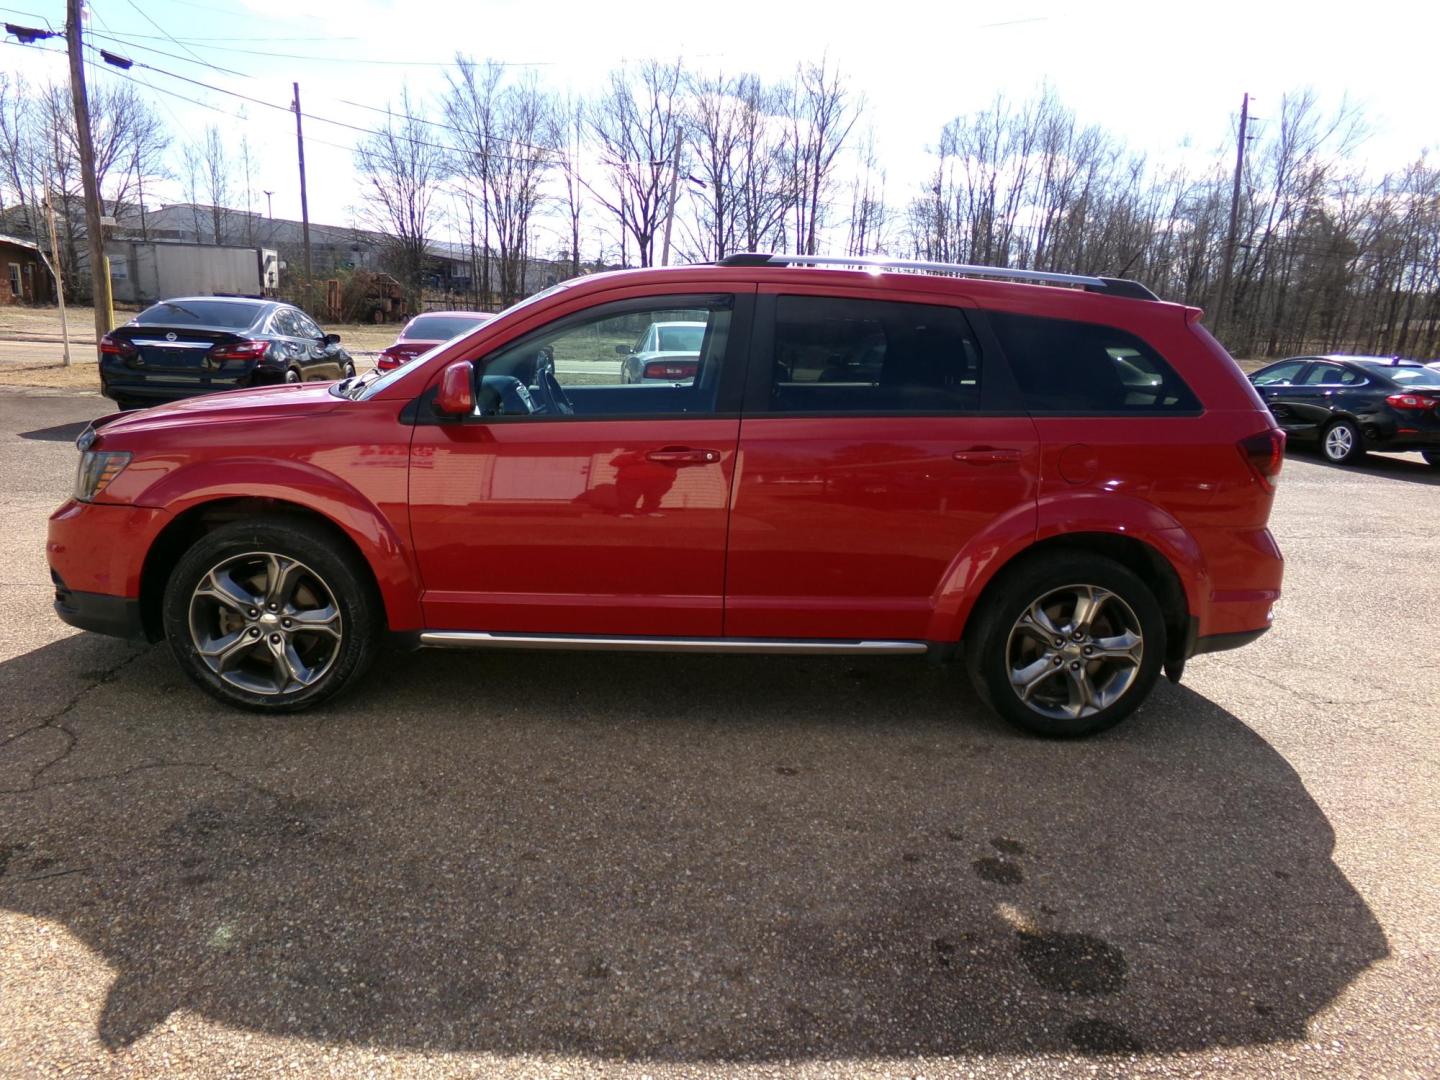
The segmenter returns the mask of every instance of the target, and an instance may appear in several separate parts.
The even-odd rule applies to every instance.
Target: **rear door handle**
[[[954,452],[953,457],[956,461],[977,466],[985,466],[994,464],[1018,462],[1022,456],[1020,450],[1012,448],[999,448],[980,446]]]
[[[678,467],[709,464],[719,462],[722,454],[717,450],[685,447],[667,447],[649,452],[645,455],[649,461]]]

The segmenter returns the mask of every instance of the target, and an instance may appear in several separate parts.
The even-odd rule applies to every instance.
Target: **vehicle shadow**
[[[0,665],[7,742],[0,755],[0,906],[63,925],[117,972],[99,1014],[98,1037],[119,1050],[182,1008],[237,1028],[335,1043],[698,1062],[1051,1051],[1160,1051],[1290,1040],[1388,949],[1376,917],[1332,860],[1333,830],[1291,766],[1239,720],[1194,692],[1166,685],[1128,725],[1078,744],[1024,738],[992,720],[951,670],[914,661],[532,654],[394,656],[345,704],[279,721],[220,709],[186,684],[165,653],[77,635]],[[21,700],[12,688],[57,687]]]
[[[1402,455],[1379,453],[1368,453],[1356,464],[1340,465],[1330,462],[1315,446],[1287,447],[1287,456],[1337,472],[1384,477],[1435,486],[1440,484],[1440,468],[1429,465],[1416,453]]]
[[[18,433],[20,439],[61,442],[74,442],[88,425],[88,421],[64,424]]]

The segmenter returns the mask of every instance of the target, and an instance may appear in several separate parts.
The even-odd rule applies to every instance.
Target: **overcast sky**
[[[1435,54],[1440,40],[1437,4],[1380,0],[1364,4],[1170,3],[1062,3],[1040,0],[995,4],[887,0],[883,3],[793,3],[788,0],[728,0],[720,5],[668,0],[489,0],[460,4],[355,0],[94,0],[89,24],[98,44],[159,68],[285,107],[297,79],[306,113],[370,127],[383,118],[339,99],[382,107],[408,82],[414,96],[432,102],[443,85],[443,69],[456,51],[534,67],[549,89],[590,92],[613,66],[650,57],[782,79],[798,61],[828,55],[866,98],[893,205],[904,203],[925,169],[924,151],[948,118],[986,105],[997,91],[1023,98],[1047,81],[1084,122],[1100,123],[1155,159],[1195,154],[1209,159],[1230,134],[1242,92],[1251,92],[1257,117],[1277,116],[1281,94],[1310,85],[1330,104],[1349,94],[1377,131],[1364,148],[1373,169],[1397,168],[1440,141]],[[201,138],[206,123],[217,122],[236,139],[246,130],[263,164],[255,190],[272,189],[276,216],[299,217],[293,116],[136,67],[129,73],[145,83],[222,109],[218,112],[156,92],[149,94],[180,140]],[[306,147],[312,221],[347,224],[358,199],[350,151],[355,132],[307,118]],[[0,49],[4,69],[63,79],[64,58],[11,47]],[[57,0],[0,0],[6,21],[64,23],[64,4]],[[244,75],[227,74],[188,62],[193,56]],[[97,62],[92,80],[117,78]],[[131,44],[101,39],[107,33],[133,39]]]

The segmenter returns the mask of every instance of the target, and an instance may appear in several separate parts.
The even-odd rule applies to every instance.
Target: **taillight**
[[[643,377],[647,379],[682,380],[694,379],[698,370],[698,361],[669,361],[659,360],[646,363],[644,367]]]
[[[1283,464],[1286,439],[1284,432],[1277,428],[1271,428],[1240,440],[1237,445],[1242,456],[1266,486],[1272,486],[1279,475]]]
[[[98,346],[100,354],[113,355],[128,358],[138,355],[138,349],[127,339],[117,338],[110,334],[106,334],[101,339]]]
[[[1398,393],[1387,396],[1386,403],[1392,407],[1404,410],[1427,410],[1440,406],[1440,398],[1433,397],[1426,395],[1410,393]]]
[[[209,352],[210,359],[216,361],[223,361],[234,360],[245,361],[258,359],[265,354],[269,346],[267,341],[248,340],[229,344],[216,345]]]

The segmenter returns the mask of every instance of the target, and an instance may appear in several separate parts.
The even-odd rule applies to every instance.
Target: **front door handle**
[[[680,467],[691,465],[701,465],[719,462],[722,454],[717,450],[685,447],[667,447],[646,453],[646,459],[652,462]]]
[[[979,446],[953,452],[953,457],[956,461],[971,465],[984,466],[1003,463],[1011,463],[1019,461],[1022,455],[1020,450],[1012,448],[997,448],[985,446]]]

